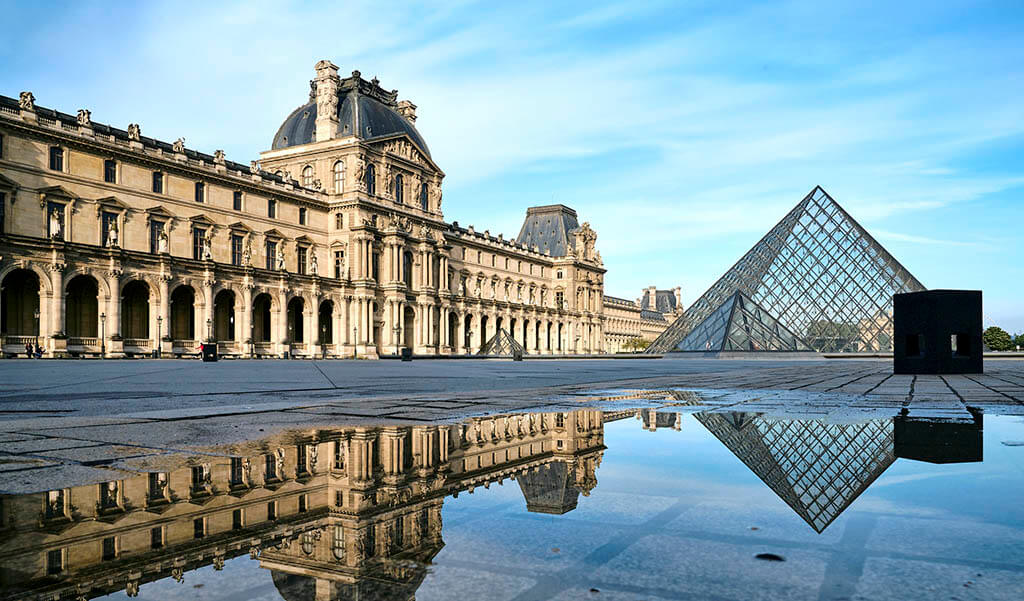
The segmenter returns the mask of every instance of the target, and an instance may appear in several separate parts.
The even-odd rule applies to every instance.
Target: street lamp
[[[396,355],[399,354],[399,339],[400,327],[396,324],[393,329],[394,333],[394,342]]]
[[[208,332],[207,342],[213,342],[213,334],[212,323],[213,325],[212,319],[208,318],[206,321]]]
[[[327,329],[326,324],[321,323],[321,327],[320,342],[322,359],[326,361],[326,333]]]
[[[163,319],[162,315],[158,315],[157,318],[158,329],[157,344],[155,351],[155,358],[160,358],[161,353],[162,339],[162,323]]]
[[[101,328],[101,358],[105,358],[105,323],[106,317],[105,312],[100,314]]]
[[[353,355],[353,359],[357,359],[357,326],[354,325],[352,328],[352,333]]]
[[[39,332],[39,326],[40,312],[38,308],[34,309],[35,329],[35,346],[38,346]]]
[[[254,327],[254,322],[255,312],[253,312],[253,315],[250,320],[250,333],[251,357],[255,359],[255,350]]]

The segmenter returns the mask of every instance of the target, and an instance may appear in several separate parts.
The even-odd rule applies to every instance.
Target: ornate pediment
[[[422,151],[410,137],[404,134],[397,134],[399,135],[379,141],[374,141],[373,148],[387,155],[399,158],[428,168],[432,170],[440,172],[439,168],[426,153]]]
[[[97,212],[98,214],[104,210],[116,212],[122,212],[126,213],[129,209],[128,205],[112,196],[101,198],[96,200],[97,206]]]
[[[278,230],[276,229],[270,229],[263,233],[264,237],[268,238],[277,239],[282,239],[286,237]]]
[[[239,231],[247,233],[251,233],[253,230],[249,226],[244,223],[240,221],[236,221],[228,226],[228,229],[234,231]]]
[[[39,190],[40,206],[45,207],[47,200],[62,200],[72,205],[79,197],[60,185],[43,188]]]
[[[302,244],[313,245],[314,241],[306,235],[302,235],[296,238],[294,242]]]
[[[148,217],[153,218],[162,218],[173,219],[175,216],[165,208],[161,205],[157,205],[144,210]]]
[[[199,226],[209,226],[211,227],[216,226],[215,222],[213,221],[204,214],[201,213],[196,215],[189,217],[189,221],[194,225]]]

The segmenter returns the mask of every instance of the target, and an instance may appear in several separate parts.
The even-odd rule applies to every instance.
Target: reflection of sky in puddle
[[[1020,598],[1024,593],[1024,448],[1003,445],[1006,440],[1024,440],[1024,418],[984,416],[983,462],[937,464],[903,458],[908,454],[937,453],[935,446],[904,438],[902,450],[892,441],[898,426],[893,418],[842,425],[769,419],[752,414],[691,414],[692,407],[665,407],[660,414],[631,415],[603,424],[604,451],[596,471],[597,486],[587,494],[569,495],[576,506],[562,514],[527,512],[522,482],[509,479],[443,499],[443,544],[415,593],[416,600],[465,599],[797,599]],[[353,595],[315,596],[317,587],[276,587],[269,570],[244,555],[227,561],[222,572],[207,566],[185,573],[183,584],[169,578],[141,585],[139,599],[277,600],[284,599],[357,599]],[[801,514],[793,504],[808,509],[807,486],[823,486],[845,509],[829,524],[815,523],[815,513]],[[817,462],[819,455],[863,447],[880,456],[879,462],[851,452],[843,464]],[[937,452],[948,461],[972,459],[974,449]],[[843,447],[816,448],[814,443],[837,433]],[[780,563],[755,560],[757,553],[774,553],[787,559]],[[940,441],[965,440],[961,434],[939,430]],[[123,590],[103,598],[126,598]],[[314,561],[305,573],[319,573]]]

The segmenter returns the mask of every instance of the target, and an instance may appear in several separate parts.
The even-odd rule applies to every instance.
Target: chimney
[[[316,130],[315,141],[326,141],[334,138],[338,131],[339,120],[337,115],[339,99],[338,92],[340,81],[338,74],[338,67],[327,60],[321,60],[315,66],[316,75],[315,82],[317,114],[315,125]]]
[[[403,100],[398,102],[397,107],[397,112],[413,124],[416,120],[416,110],[417,106],[408,100]]]

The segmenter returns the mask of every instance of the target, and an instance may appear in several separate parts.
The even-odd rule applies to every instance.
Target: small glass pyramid
[[[497,356],[511,356],[517,353],[525,354],[525,350],[523,346],[514,340],[511,334],[506,329],[499,329],[493,337],[486,343],[482,346],[476,355]]]
[[[741,292],[736,291],[712,313],[693,329],[673,350],[680,351],[703,351],[708,352],[731,351],[813,351],[808,345]]]

